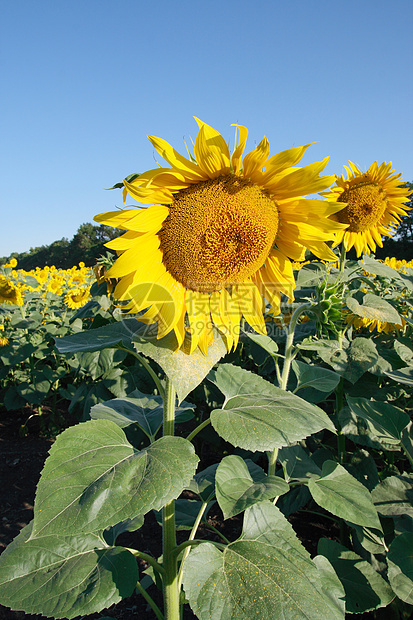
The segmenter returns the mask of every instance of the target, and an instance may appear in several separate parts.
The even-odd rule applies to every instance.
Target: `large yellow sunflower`
[[[98,222],[128,231],[107,244],[120,255],[105,277],[120,280],[114,291],[115,299],[128,303],[123,308],[132,313],[146,312],[139,320],[158,324],[158,339],[174,330],[177,341],[177,348],[181,347],[187,334],[191,336],[190,353],[198,346],[205,354],[212,339],[213,323],[225,337],[228,349],[236,346],[242,317],[258,332],[266,334],[263,314],[265,299],[278,314],[281,292],[290,298],[295,285],[291,260],[302,260],[306,247],[322,259],[331,260],[337,259],[325,242],[334,239],[334,233],[346,226],[329,218],[344,206],[334,202],[301,198],[329,187],[336,177],[319,175],[329,159],[302,167],[296,167],[309,145],[293,148],[271,156],[268,140],[264,137],[257,147],[242,158],[248,132],[245,127],[236,125],[240,134],[231,155],[223,137],[214,129],[196,118],[199,128],[194,147],[194,157],[185,158],[163,139],[148,135],[154,147],[171,167],[160,167],[123,181],[125,200],[127,193],[140,203],[153,205],[148,208],[135,208],[101,214],[93,218]]]
[[[347,224],[348,228],[337,233],[337,245],[343,241],[346,252],[354,246],[358,257],[363,253],[369,254],[376,250],[376,244],[383,248],[382,235],[392,236],[400,222],[400,216],[405,215],[410,208],[405,205],[411,191],[408,187],[401,187],[401,173],[393,175],[392,162],[384,162],[379,166],[375,161],[364,174],[354,163],[349,161],[349,167],[345,166],[348,176],[346,180],[343,175],[337,179],[335,186],[323,194],[327,199],[347,203],[344,209],[337,213],[334,217],[337,221]]]

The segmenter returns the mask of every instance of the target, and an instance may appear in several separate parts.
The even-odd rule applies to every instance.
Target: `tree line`
[[[8,262],[11,258],[15,258],[18,263],[18,267],[28,271],[34,269],[35,267],[54,266],[59,269],[68,269],[82,261],[88,267],[93,267],[99,257],[106,254],[108,250],[103,245],[110,240],[119,236],[123,231],[103,225],[96,226],[90,223],[84,223],[78,229],[74,236],[70,241],[65,237],[50,244],[32,248],[28,251],[21,253],[14,252],[8,257],[4,257],[0,258],[0,265]]]

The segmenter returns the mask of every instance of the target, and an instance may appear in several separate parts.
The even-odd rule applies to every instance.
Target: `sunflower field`
[[[309,144],[272,155],[266,138],[243,157],[248,131],[240,125],[232,154],[219,132],[199,120],[193,155],[184,158],[163,139],[150,136],[151,143],[170,166],[128,176],[115,187],[144,205],[97,215],[96,221],[124,232],[105,245],[118,256],[109,255],[91,270],[80,264],[67,271],[48,268],[25,272],[11,261],[0,272],[0,402],[7,411],[26,409],[43,421],[43,432],[60,433],[54,441],[37,487],[33,519],[0,557],[0,603],[16,610],[58,618],[88,617],[139,594],[148,605],[145,617],[172,620],[288,619],[337,620],[361,613],[363,618],[411,619],[413,611],[413,260],[376,260],[373,253],[407,213],[409,193],[389,163],[374,164],[364,173],[350,161],[346,177],[319,176],[328,161],[297,167]],[[136,536],[150,519],[157,520],[159,547],[139,546]],[[322,531],[304,529],[310,521],[324,525]],[[28,419],[20,433],[31,432]],[[358,258],[346,257],[353,247]]]

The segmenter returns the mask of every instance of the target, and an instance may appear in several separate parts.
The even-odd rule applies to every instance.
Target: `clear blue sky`
[[[92,221],[93,215],[122,205],[121,191],[104,191],[127,175],[156,167],[153,148],[145,136],[149,134],[163,137],[184,153],[183,138],[195,137],[197,128],[192,116],[197,116],[233,140],[232,122],[249,127],[248,151],[266,134],[273,154],[292,146],[317,141],[307,152],[304,164],[331,156],[326,172],[341,174],[349,158],[365,169],[374,161],[391,161],[404,180],[413,181],[412,82],[413,51],[412,47],[413,0],[248,0],[174,0],[8,0],[2,1],[0,10],[1,124],[0,175],[1,242],[0,257],[65,238],[71,238],[81,223]]]

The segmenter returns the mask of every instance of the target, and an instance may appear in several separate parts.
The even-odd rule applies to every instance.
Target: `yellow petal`
[[[239,137],[238,142],[231,157],[231,161],[233,172],[236,174],[240,174],[242,165],[241,160],[242,156],[245,146],[248,134],[248,129],[242,125],[233,124],[232,126],[238,127],[239,133]]]
[[[160,243],[160,240],[158,236],[150,233],[146,233],[140,237],[138,243],[133,247],[127,250],[119,257],[106,274],[106,278],[116,278],[124,276],[136,271],[144,260],[155,256],[158,251]]]
[[[251,281],[247,281],[233,287],[233,297],[236,296],[238,305],[240,312],[251,328],[259,333],[266,334],[266,328],[263,315],[264,307],[264,303],[255,284]]]
[[[167,142],[161,138],[153,136],[148,136],[154,147],[163,158],[175,169],[183,173],[186,179],[193,181],[204,180],[206,176],[196,163],[192,162],[181,155]]]
[[[195,118],[200,128],[195,141],[194,150],[196,159],[201,169],[207,174],[209,178],[215,178],[230,171],[230,156],[228,147],[224,139],[215,129]]]
[[[246,178],[250,178],[254,181],[254,173],[261,173],[261,170],[265,163],[269,155],[270,149],[269,143],[265,135],[262,140],[254,150],[250,152],[244,157],[243,162],[243,176]]]

